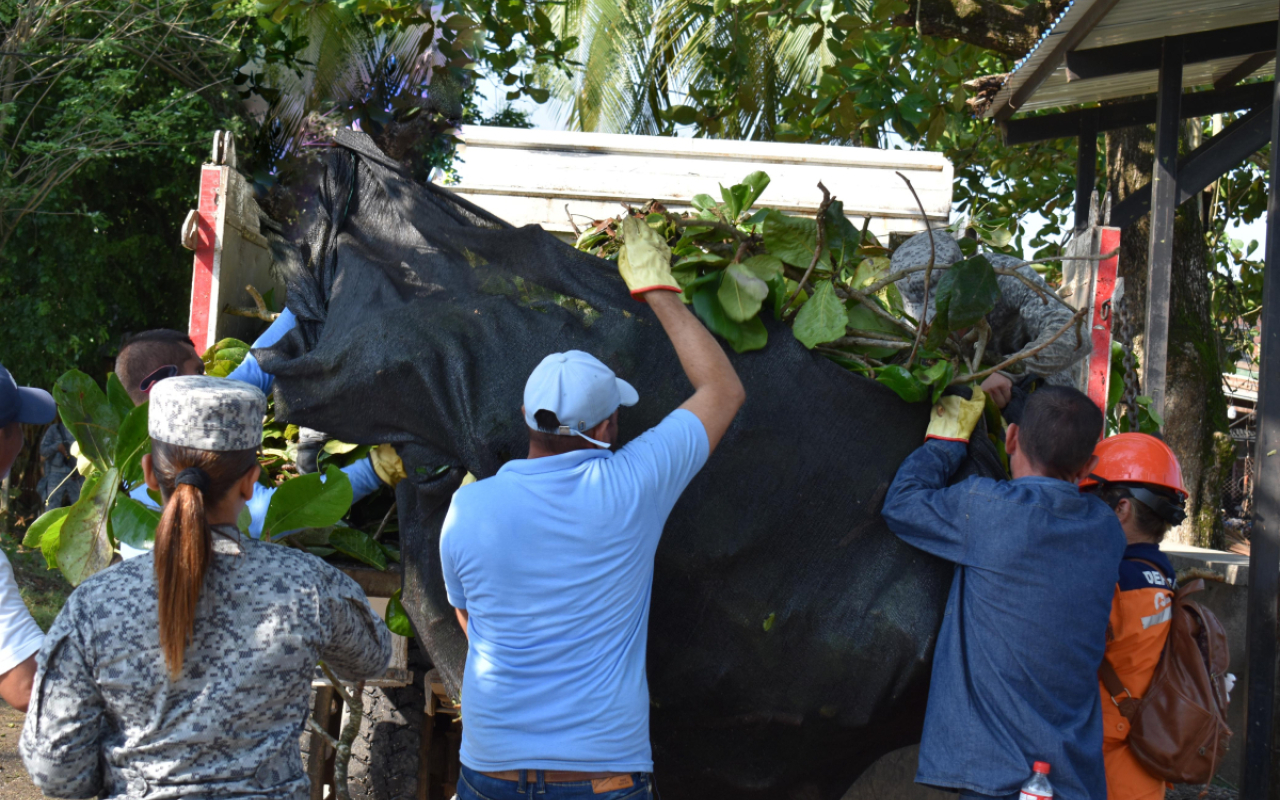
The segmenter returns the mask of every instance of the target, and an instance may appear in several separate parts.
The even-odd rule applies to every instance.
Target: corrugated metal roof
[[[1120,0],[1073,50],[1077,51],[1222,28],[1276,20],[1280,12],[1275,0],[1216,0],[1212,4],[1199,0]],[[1067,106],[1154,93],[1157,87],[1158,74],[1155,70],[1087,80],[1068,81],[1065,65],[1060,65],[1017,110],[1022,111]],[[983,116],[996,117],[1009,103],[1011,97],[1046,59],[1061,56],[1056,47],[1098,0],[1075,0],[1028,55],[1019,62]],[[1184,68],[1184,88],[1211,83],[1243,60],[1235,58],[1189,65]],[[1253,74],[1270,76],[1275,71],[1273,62]]]

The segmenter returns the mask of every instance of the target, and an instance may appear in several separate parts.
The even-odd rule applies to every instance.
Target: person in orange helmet
[[[1129,719],[1136,710],[1137,700],[1147,691],[1168,637],[1176,579],[1174,567],[1158,545],[1169,529],[1186,519],[1183,507],[1187,495],[1177,457],[1163,441],[1147,434],[1122,433],[1100,441],[1093,453],[1099,462],[1090,477],[1081,483],[1081,490],[1097,495],[1114,510],[1129,542],[1119,572],[1108,629],[1104,662],[1099,672],[1104,731],[1104,760],[1109,800],[1162,800],[1166,794],[1164,782],[1145,771],[1128,748]]]

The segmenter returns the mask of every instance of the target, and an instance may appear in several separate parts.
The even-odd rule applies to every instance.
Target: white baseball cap
[[[601,447],[610,446],[587,436],[583,433],[609,418],[619,406],[634,406],[638,401],[638,393],[630,384],[619,378],[604,364],[593,356],[581,351],[572,350],[547,356],[534,370],[527,381],[524,393],[525,421],[531,429],[540,430],[534,415],[541,410],[548,410],[556,415],[561,424],[556,433],[560,435],[575,435]]]

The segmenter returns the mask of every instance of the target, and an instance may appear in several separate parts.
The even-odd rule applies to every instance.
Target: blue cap
[[[630,384],[619,378],[603,363],[587,353],[575,350],[548,355],[529,376],[524,393],[525,421],[531,429],[538,430],[535,413],[544,409],[555,413],[561,424],[557,434],[578,436],[604,448],[609,445],[590,438],[583,433],[609,418],[619,406],[632,406],[638,402],[638,393]]]
[[[47,424],[56,417],[56,406],[50,394],[40,389],[17,386],[15,381],[8,371],[0,364],[0,427],[5,427],[16,421],[23,424]]]

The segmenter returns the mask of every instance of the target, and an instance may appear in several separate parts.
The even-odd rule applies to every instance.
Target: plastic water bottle
[[[1033,763],[1033,773],[1021,788],[1019,800],[1048,800],[1053,797],[1054,792],[1048,777],[1050,766],[1047,762],[1038,761]]]

